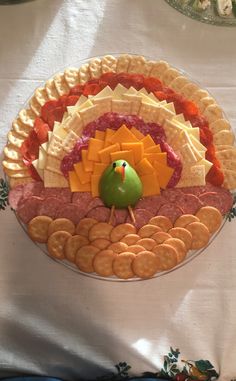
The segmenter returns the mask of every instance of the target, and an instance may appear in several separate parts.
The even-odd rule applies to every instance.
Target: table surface
[[[208,359],[220,374],[220,380],[230,380],[236,376],[235,355],[236,272],[235,235],[236,221],[228,222],[207,250],[184,267],[165,276],[146,281],[132,282],[108,282],[82,276],[53,261],[39,250],[21,229],[13,213],[9,210],[0,213],[1,224],[0,240],[0,376],[20,374],[43,374],[70,379],[99,376],[114,369],[114,365],[123,360],[132,366],[131,374],[140,374],[145,371],[156,372],[163,366],[163,355],[168,353],[170,346],[180,349],[180,358],[193,360]],[[66,67],[76,65],[83,58],[115,52],[130,52],[165,60],[186,72],[203,87],[208,89],[223,108],[233,127],[236,128],[236,82],[235,67],[236,63],[235,28],[219,27],[203,24],[188,18],[174,10],[164,0],[49,0],[37,0],[20,5],[0,7],[0,146],[2,152],[11,122],[27,99],[44,80]]]

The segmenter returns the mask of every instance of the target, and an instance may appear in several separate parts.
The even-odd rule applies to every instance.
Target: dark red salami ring
[[[145,209],[151,212],[151,213],[155,215],[158,211],[162,205],[168,202],[162,195],[158,196],[158,195],[156,196],[148,196],[143,198],[138,201],[135,207],[135,209]]]
[[[41,197],[41,193],[44,188],[43,182],[39,181],[41,182],[32,182],[25,185],[23,191],[23,198],[26,199],[31,196],[37,196]]]
[[[48,197],[58,197],[58,198],[60,197],[61,189],[62,188],[52,187],[50,188],[43,188],[40,194],[40,197],[44,199]]]
[[[90,192],[74,192],[72,196],[72,202],[78,205],[79,207],[84,208],[86,207],[87,208],[89,203],[91,202],[93,198]]]
[[[64,203],[71,203],[72,201],[72,193],[69,188],[61,188],[60,199],[61,202]]]
[[[180,217],[183,213],[183,212],[180,207],[173,203],[169,203],[162,206],[161,207],[158,212],[157,215],[165,216],[166,217],[170,219],[173,224],[175,224],[174,223],[178,217]]]
[[[77,224],[84,216],[85,218],[85,213],[84,209],[81,209],[77,204],[73,203],[69,203],[61,205],[57,213],[57,218],[66,218],[70,220],[75,224]]]
[[[134,224],[132,220],[130,216],[130,214],[127,218],[126,222],[134,225],[137,229],[137,230],[141,228],[143,226],[147,224],[148,224],[149,220],[154,216],[154,213],[150,212],[149,210],[143,209],[139,208],[141,209],[134,209],[133,212],[135,218],[135,222]]]
[[[176,203],[184,213],[185,214],[195,214],[203,205],[203,204],[197,196],[190,194],[186,194],[188,193],[180,195],[180,196],[176,201]]]
[[[15,210],[17,210],[19,204],[23,196],[23,193],[24,185],[21,184],[17,186],[9,191],[8,197],[8,201],[11,208]]]
[[[108,208],[103,206],[98,206],[92,209],[87,213],[86,217],[91,218],[93,218],[100,222],[107,222],[108,224],[110,217],[111,211],[112,210]],[[112,224],[115,225],[115,222],[113,218]]]
[[[115,215],[116,225],[122,224],[126,222],[128,215],[128,210],[126,209],[115,209]]]
[[[89,203],[87,207],[87,211],[91,210],[91,209],[101,206],[105,207],[103,206],[105,206],[103,202],[99,197],[94,197],[96,198],[92,198],[92,199]]]
[[[233,204],[233,198],[230,192],[226,193],[208,192],[206,192],[199,196],[200,201],[202,202],[204,206],[212,206],[216,208],[220,211],[222,215],[224,215],[229,212]]]
[[[168,202],[172,203],[176,203],[179,198],[183,196],[183,192],[180,189],[176,188],[170,188],[162,191],[162,195]]]
[[[32,196],[30,197],[24,201],[18,209],[17,212],[17,214],[19,218],[23,223],[27,224],[30,220],[38,215],[38,210],[41,205],[43,201],[43,199],[37,196]]]
[[[44,199],[38,209],[38,215],[42,215],[50,217],[53,219],[55,219],[57,215],[58,211],[61,206],[61,201],[59,198],[55,197],[46,197],[48,198]]]

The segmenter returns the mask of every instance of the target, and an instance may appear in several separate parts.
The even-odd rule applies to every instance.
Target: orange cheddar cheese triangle
[[[148,160],[147,158],[143,158],[140,162],[136,164],[136,171],[140,176],[143,175],[151,174],[155,172],[155,168],[152,165]]]
[[[137,142],[138,140],[134,134],[124,125],[122,125],[115,133],[113,136],[111,136],[110,140],[112,144],[116,143],[129,142]]]
[[[145,136],[138,130],[134,127],[133,126],[130,130],[137,139],[140,140],[144,138]]]
[[[101,131],[97,130],[95,132],[95,139],[98,139],[104,141],[105,139],[105,131]]]
[[[154,141],[150,135],[149,134],[145,136],[141,141],[142,142],[144,146],[144,150],[153,146],[157,146],[156,145]]]
[[[100,158],[98,153],[102,148],[103,150],[104,145],[104,141],[98,139],[92,138],[90,138],[88,148],[88,157],[87,155],[88,160],[96,161],[100,161]]]
[[[84,192],[91,191],[91,185],[90,183],[82,184],[81,183],[75,171],[69,171],[69,183],[71,192]]]
[[[91,172],[93,171],[94,163],[93,161],[89,160],[88,159],[88,150],[83,150],[81,151],[82,155],[82,160],[83,168],[85,172]]]
[[[82,162],[77,162],[79,163],[74,164],[74,168],[77,175],[81,184],[86,184],[90,182],[91,178],[91,172],[85,172],[83,166]]]
[[[93,175],[101,175],[107,167],[107,164],[103,163],[94,163],[94,166]]]
[[[108,147],[104,148],[98,152],[100,159],[100,161],[103,163],[108,164],[112,161],[111,160],[110,154],[113,152],[120,151],[120,144],[118,143],[114,143],[116,144],[109,145]]]
[[[143,196],[150,196],[160,194],[160,185],[157,178],[155,171],[154,173],[140,176],[141,182],[142,180],[143,190]]]
[[[160,146],[161,145],[154,145],[156,146],[151,146],[145,149],[145,153],[160,153],[162,152]]]
[[[174,169],[157,161],[154,161],[153,165],[156,171],[157,177],[161,188],[164,189],[165,189],[169,182],[174,172]]]
[[[118,152],[113,152],[110,154],[111,158],[112,161],[121,160],[127,161],[133,168],[135,164],[134,159],[134,155],[132,151],[116,151]]]
[[[100,177],[102,176],[98,175],[94,175],[94,173],[91,177],[91,192],[93,197],[98,197],[99,195],[99,185]]]
[[[123,150],[130,150],[133,152],[134,158],[135,163],[137,163],[142,160],[144,153],[144,146],[142,142],[131,142],[129,143],[121,143],[122,149]]]

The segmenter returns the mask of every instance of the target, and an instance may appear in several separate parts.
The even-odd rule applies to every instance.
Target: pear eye
[[[127,163],[126,165],[126,162],[123,162],[122,166],[125,167],[126,167]]]
[[[116,162],[113,163],[113,168],[116,168]]]

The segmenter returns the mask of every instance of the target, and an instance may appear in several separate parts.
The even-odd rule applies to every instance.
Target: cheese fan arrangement
[[[92,59],[78,68],[68,68],[47,81],[44,86],[36,90],[27,107],[21,110],[12,125],[4,151],[3,167],[10,187],[9,202],[33,241],[46,246],[48,255],[87,275],[118,280],[146,279],[157,276],[183,265],[204,249],[219,231],[233,205],[233,191],[236,187],[236,152],[232,129],[222,110],[211,95],[165,61],[148,60],[141,56],[124,54],[119,56],[108,55]]]

